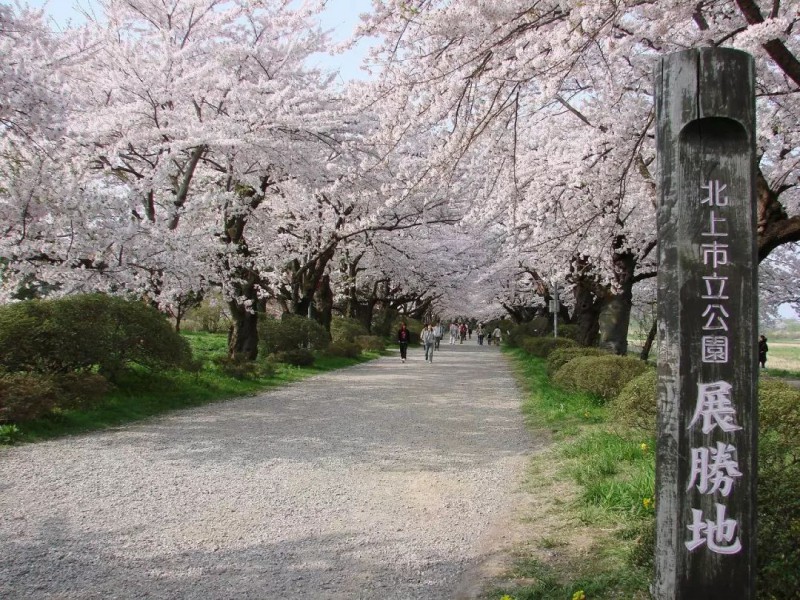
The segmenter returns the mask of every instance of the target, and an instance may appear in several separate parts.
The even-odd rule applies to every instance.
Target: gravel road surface
[[[183,411],[115,430],[0,450],[0,599],[193,598],[202,599],[450,599],[468,596],[464,582],[486,556],[507,519],[532,445],[520,412],[520,394],[498,349],[470,344],[442,347],[432,363],[424,363],[420,348],[409,348],[409,362],[402,365],[397,355],[317,377],[261,395]]]

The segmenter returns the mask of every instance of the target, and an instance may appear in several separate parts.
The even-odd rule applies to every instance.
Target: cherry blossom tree
[[[361,31],[385,39],[372,58],[382,70],[376,99],[390,106],[394,128],[415,121],[418,128],[438,129],[442,141],[431,161],[435,165],[460,164],[478,147],[493,197],[483,197],[483,210],[498,213],[515,206],[505,225],[523,235],[508,235],[518,249],[523,242],[540,250],[534,262],[521,268],[569,273],[577,294],[581,287],[592,290],[591,310],[598,303],[611,314],[611,330],[604,333],[619,351],[624,351],[632,287],[638,279],[653,274],[654,219],[652,71],[656,58],[664,53],[699,45],[728,45],[752,51],[757,59],[760,127],[759,248],[762,258],[779,245],[798,238],[796,144],[797,37],[794,33],[796,12],[791,4],[776,2],[768,14],[748,0],[707,3],[679,1],[653,3],[585,2],[478,2],[424,0],[408,2],[376,1],[374,14],[367,18]]]

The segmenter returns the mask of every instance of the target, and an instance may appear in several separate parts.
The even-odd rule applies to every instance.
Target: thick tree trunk
[[[641,360],[646,361],[648,360],[657,332],[658,319],[654,319],[646,339],[640,355]]]
[[[577,328],[576,338],[579,343],[586,346],[596,346],[599,335],[599,317],[602,304],[592,291],[591,286],[580,280],[574,287],[575,306],[571,321]]]
[[[326,274],[322,279],[315,295],[315,313],[314,318],[329,331],[332,319],[333,299],[333,292],[330,285],[330,277]]]
[[[228,304],[231,315],[232,324],[229,331],[228,340],[228,353],[231,358],[241,357],[247,360],[256,360],[258,353],[258,328],[257,330],[258,317],[257,313],[248,311],[245,307],[231,300]]]
[[[606,295],[604,305],[600,317],[600,343],[609,346],[616,354],[621,355],[627,354],[628,343],[627,339],[632,305],[632,293],[636,260],[635,256],[631,252],[616,253],[614,258],[615,274],[619,288],[619,292]],[[621,238],[617,240],[620,246],[625,242]]]

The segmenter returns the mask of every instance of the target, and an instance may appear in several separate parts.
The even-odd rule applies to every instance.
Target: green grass
[[[18,424],[19,433],[16,437],[17,442],[32,442],[119,426],[171,411],[254,394],[322,373],[364,362],[379,357],[377,353],[366,353],[357,359],[321,356],[312,367],[295,367],[278,363],[273,377],[248,380],[240,380],[224,375],[213,362],[213,357],[225,355],[227,343],[225,334],[186,334],[196,359],[203,361],[203,368],[197,374],[179,371],[154,372],[143,369],[133,369],[125,373],[116,383],[115,387],[99,405],[88,409],[59,411],[45,418]]]
[[[529,426],[535,429],[545,428],[554,433],[552,446],[534,456],[530,472],[532,476],[545,470],[544,465],[556,465],[555,480],[569,480],[577,491],[574,501],[559,503],[559,509],[576,525],[570,528],[570,535],[592,541],[589,553],[591,560],[578,556],[569,556],[545,565],[533,550],[521,555],[509,576],[525,583],[511,588],[493,590],[489,598],[496,599],[507,595],[514,600],[569,600],[577,591],[583,591],[587,599],[624,598],[645,598],[651,575],[651,568],[636,563],[633,557],[642,551],[637,545],[641,533],[651,524],[654,516],[653,500],[655,485],[653,441],[625,437],[616,432],[608,421],[607,410],[589,395],[564,392],[550,384],[546,371],[546,361],[534,358],[520,350],[510,350],[521,382],[528,396],[523,408]],[[538,548],[553,547],[553,539],[545,537]]]

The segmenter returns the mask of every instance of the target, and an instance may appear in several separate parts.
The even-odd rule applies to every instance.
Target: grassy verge
[[[527,514],[528,542],[518,549],[514,566],[488,598],[505,600],[626,599],[647,599],[651,570],[648,554],[651,549],[639,542],[652,535],[654,482],[653,440],[632,439],[616,431],[608,421],[606,409],[590,396],[565,392],[550,385],[544,360],[533,358],[520,350],[511,350],[520,381],[528,395],[523,408],[529,425],[538,437],[547,436],[550,441],[543,450],[533,457],[526,486],[532,500]]]
[[[178,371],[155,372],[139,369],[128,371],[101,403],[91,408],[78,410],[62,410],[47,417],[19,424],[17,442],[31,442],[119,426],[171,411],[253,394],[319,374],[378,358],[378,353],[366,353],[356,359],[320,356],[312,367],[296,367],[277,363],[274,376],[243,380],[227,376],[213,363],[214,357],[225,355],[227,342],[225,334],[188,334],[187,338],[192,346],[194,357],[203,362],[203,367],[197,374]]]

